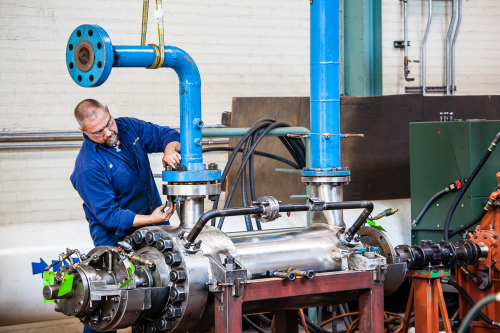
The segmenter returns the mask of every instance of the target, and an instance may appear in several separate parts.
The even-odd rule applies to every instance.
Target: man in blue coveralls
[[[164,211],[166,204],[162,204],[160,196],[154,180],[147,153],[165,152],[162,161],[164,166],[169,165],[175,168],[181,162],[179,135],[178,131],[133,118],[122,117],[114,119],[106,106],[93,99],[86,99],[78,104],[74,113],[84,137],[84,141],[76,160],[74,170],[71,176],[71,182],[83,200],[83,208],[89,225],[91,236],[95,246],[105,245],[114,246],[126,236],[143,226],[169,224],[168,220],[175,210],[175,205]],[[85,326],[84,332],[98,332]]]

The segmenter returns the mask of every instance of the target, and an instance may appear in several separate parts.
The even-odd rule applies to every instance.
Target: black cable
[[[308,316],[304,314],[304,317],[306,322],[309,327],[313,328],[316,332],[321,333],[330,333],[330,332],[323,328],[315,324]],[[300,317],[300,314],[299,315]]]
[[[257,314],[257,315],[261,320],[265,322],[269,325],[273,324],[272,323],[272,320],[265,316],[266,315],[261,314]]]
[[[243,158],[240,166],[236,174],[232,185],[226,197],[224,208],[228,207],[234,194],[236,187],[237,183],[241,176],[251,154],[247,153]],[[277,127],[285,126],[289,124],[281,122],[275,122],[266,127],[263,131],[252,144],[249,151],[250,153],[255,150],[256,147],[262,139],[266,136],[268,132]],[[219,220],[218,228],[221,229],[224,221],[224,217],[221,217]]]
[[[253,329],[258,332],[261,333],[267,333],[263,330],[249,319],[247,316],[243,316],[243,321]]]
[[[500,140],[500,133],[498,133],[486,152],[472,173],[467,179],[463,187],[455,199],[451,208],[447,216],[444,227],[444,240],[448,242],[450,237],[449,234],[449,229],[451,222],[452,217],[460,201],[467,190],[483,166],[486,162]]]
[[[241,187],[242,203],[244,207],[248,206],[247,190],[246,183],[247,183],[246,176],[246,171],[247,165],[245,165],[243,169],[243,171],[241,181]],[[244,215],[245,222],[247,231],[253,231],[253,229],[252,220],[250,215]],[[248,150],[248,146],[251,141],[249,139],[245,144],[244,153],[242,157],[246,154]]]
[[[294,168],[295,169],[301,169],[300,166],[289,160],[276,155],[260,151],[254,151],[254,154],[257,155],[270,158],[286,164]],[[203,153],[209,152],[220,151],[226,151],[231,152],[235,150],[235,148],[231,147],[212,147],[208,148],[203,148]],[[243,149],[239,149],[236,153],[243,153]]]
[[[450,191],[448,187],[446,187],[446,188],[438,192],[430,198],[414,221],[413,224],[414,228],[417,225],[422,217],[428,209],[430,206],[437,198],[446,193],[450,193]]]
[[[450,238],[459,233],[475,225],[480,222],[483,219],[487,212],[487,210],[483,209],[482,209],[481,213],[473,220],[470,222],[458,228],[451,231],[449,235]]]
[[[250,191],[251,201],[256,201],[255,189],[254,176],[254,152],[252,152],[252,153],[249,160],[249,173]],[[255,222],[258,230],[262,230],[262,226],[260,221],[256,218],[255,217]],[[255,133],[253,137],[253,140],[255,140],[257,133]]]
[[[450,279],[442,279],[442,282],[446,284],[446,283],[454,287],[465,299],[469,304],[472,308],[475,304],[474,302],[467,293],[459,284],[454,281]],[[486,316],[482,311],[479,311],[478,314],[484,321],[490,325],[493,325],[493,322],[493,321]],[[498,325],[494,325],[494,326],[498,327]]]
[[[274,121],[271,119],[263,118],[255,123],[253,127],[248,131],[233,149],[233,153],[230,156],[221,177],[221,185],[223,185],[226,179],[229,170],[235,158],[241,147],[250,136],[252,136],[254,131],[259,129],[265,126],[265,122]],[[218,194],[215,200],[214,199],[213,209],[217,209],[220,197]],[[215,218],[211,222],[211,226],[215,226]]]

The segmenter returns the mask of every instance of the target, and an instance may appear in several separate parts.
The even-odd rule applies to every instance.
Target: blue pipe
[[[339,17],[340,9],[339,0],[313,0],[310,6],[310,127],[311,133],[320,133],[340,134],[340,50]],[[311,135],[311,165],[312,169],[320,168],[324,171],[341,166],[340,145],[340,137],[331,136],[327,138],[321,135]]]
[[[201,79],[199,71],[193,59],[184,51],[176,47],[165,46],[165,58],[162,67],[172,68],[177,74],[179,79],[180,115],[181,157],[187,172],[164,172],[163,177],[164,181],[207,181],[220,179],[220,170],[207,170],[203,163],[202,150],[202,129],[204,124],[201,118]],[[110,74],[112,67],[150,67],[155,59],[154,49],[150,46],[113,46],[110,39],[105,30],[96,25],[82,25],[73,32],[68,42],[66,56],[69,73],[76,83],[85,87],[96,87],[104,83]],[[82,43],[87,43],[87,48],[91,48],[94,58],[92,68],[85,70],[78,66],[77,52]]]
[[[182,164],[186,166],[188,171],[201,170],[205,170],[203,163],[201,139],[202,135],[203,122],[201,119],[201,78],[197,67],[193,59],[184,51],[178,48],[170,46],[165,46],[165,59],[162,67],[172,68],[177,73],[179,80],[180,112],[180,121],[181,149]],[[154,62],[155,56],[154,49],[150,46],[114,46],[114,60],[113,67],[149,67]]]

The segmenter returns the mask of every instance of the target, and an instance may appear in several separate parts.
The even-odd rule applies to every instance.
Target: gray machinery
[[[340,139],[348,135],[340,134],[339,61],[339,2],[335,0],[313,0],[311,4],[311,149],[310,163],[302,172],[302,181],[310,187],[311,198],[304,204],[284,204],[272,197],[262,197],[247,207],[210,210],[204,213],[204,196],[217,196],[221,189],[221,173],[215,166],[204,167],[201,151],[201,109],[200,74],[192,58],[182,50],[169,46],[113,46],[107,33],[100,26],[86,25],[78,27],[71,35],[66,52],[68,71],[76,83],[84,87],[96,87],[105,82],[113,67],[167,67],[175,70],[180,80],[181,130],[181,154],[183,166],[176,171],[170,169],[163,172],[164,192],[170,200],[175,196],[179,204],[180,226],[144,227],[122,241],[120,247],[99,246],[82,256],[74,249],[60,255],[60,261],[69,260],[76,254],[81,261],[63,266],[55,273],[46,268],[43,293],[45,300],[55,300],[55,309],[65,315],[78,317],[86,326],[102,331],[134,326],[136,331],[196,332],[209,330],[221,306],[233,299],[241,299],[255,281],[289,281],[278,286],[282,289],[327,288],[312,295],[295,293],[284,301],[272,297],[273,289],[264,290],[257,300],[245,302],[234,315],[240,318],[231,325],[215,324],[219,332],[241,330],[241,314],[247,314],[345,303],[354,299],[363,292],[363,302],[367,301],[366,291],[377,287],[376,298],[369,305],[372,312],[372,325],[360,317],[360,327],[362,332],[383,332],[383,286],[388,293],[394,291],[403,281],[406,263],[400,263],[389,241],[382,232],[363,226],[373,209],[372,202],[343,202],[342,185],[350,180],[350,170],[340,164]],[[207,222],[217,217],[252,215],[262,223],[272,222],[284,212],[311,211],[311,225],[307,229],[291,232],[285,230],[271,234],[262,231],[232,238]],[[364,209],[351,227],[345,228],[342,209]],[[335,283],[322,284],[326,276],[342,280],[343,289],[338,289]],[[254,149],[258,142],[277,122],[263,131],[249,149]],[[356,289],[352,280],[362,276],[366,284]]]

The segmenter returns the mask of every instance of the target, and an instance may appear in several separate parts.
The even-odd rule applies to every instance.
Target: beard
[[[120,138],[118,133],[112,131],[110,135],[105,138],[103,143],[102,144],[103,146],[108,148],[112,148],[117,146],[119,141],[120,141]]]

